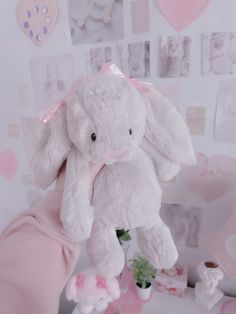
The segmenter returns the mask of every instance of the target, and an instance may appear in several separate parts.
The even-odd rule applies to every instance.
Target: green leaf
[[[139,283],[142,287],[146,287],[147,284],[152,282],[152,279],[155,277],[156,271],[152,265],[150,264],[148,260],[141,256],[137,255],[132,259],[131,258],[130,263],[134,277],[134,278],[138,284]]]

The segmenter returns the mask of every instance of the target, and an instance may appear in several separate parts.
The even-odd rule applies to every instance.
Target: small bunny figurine
[[[124,253],[117,239],[115,228],[137,228],[138,241],[142,252],[156,268],[171,268],[176,261],[178,254],[169,230],[159,216],[159,211],[161,204],[161,192],[159,180],[170,180],[179,172],[181,164],[191,165],[195,163],[195,156],[188,130],[182,118],[171,103],[152,86],[133,80],[126,79],[116,67],[108,64],[104,66],[101,73],[85,78],[77,84],[65,101],[65,106],[59,109],[58,117],[46,124],[41,123],[31,129],[32,139],[29,143],[29,154],[35,177],[40,186],[45,188],[54,182],[61,164],[67,159],[65,184],[61,210],[61,219],[68,236],[77,241],[88,239],[88,251],[94,267],[103,275],[115,277],[122,271],[124,264]],[[92,165],[97,170],[91,175],[90,170]],[[34,135],[33,129],[37,130]]]
[[[120,297],[120,290],[118,281],[114,278],[107,279],[97,273],[94,269],[88,268],[83,271],[78,273],[71,278],[68,283],[66,289],[66,296],[68,300],[73,300],[78,303],[74,310],[72,314],[88,314],[95,310],[98,313],[106,310],[109,304]]]

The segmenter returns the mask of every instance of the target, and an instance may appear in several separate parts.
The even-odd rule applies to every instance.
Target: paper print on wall
[[[91,43],[95,43],[107,41],[113,41],[121,39],[124,37],[123,4],[123,0],[91,0],[87,1],[81,0],[67,0],[67,7],[68,13],[71,32],[72,42],[75,45],[80,44]]]
[[[73,82],[73,63],[72,56],[68,55],[59,55],[61,56],[46,57],[31,59],[30,63],[31,69],[32,81],[34,93],[34,100],[33,102],[36,110],[42,113],[48,108],[52,107],[57,101],[64,97]]]
[[[172,235],[175,241],[178,246],[183,247],[197,248],[199,245],[199,237],[201,225],[201,211],[199,208],[183,206],[184,205],[170,204],[163,204],[161,210],[161,216],[166,224],[169,226]]]
[[[146,78],[150,76],[150,44],[149,40],[144,42],[131,43],[129,44],[120,46],[119,53],[120,51],[120,59],[122,71],[124,73],[129,77],[132,78]]]
[[[175,1],[167,0],[155,0],[162,14],[165,18],[177,31],[181,31],[182,30],[194,22],[203,12],[206,8],[210,1],[211,0],[173,0]]]
[[[207,75],[212,74],[217,75],[221,75],[236,74],[236,32],[216,32],[212,33],[202,34],[202,67],[201,71],[203,75]]]
[[[17,19],[20,27],[27,37],[31,40],[36,44],[40,46],[45,42],[50,34],[53,30],[58,16],[58,11],[57,4],[55,0],[19,0],[17,7]]]
[[[167,183],[168,182],[165,182],[161,183],[162,195],[162,200],[164,203],[173,204],[171,203],[180,204],[184,204],[186,201],[186,191],[184,187],[181,185],[174,182],[176,182],[176,178]]]
[[[105,63],[111,62],[112,60],[112,48],[110,47],[99,47],[97,48],[93,48],[87,51],[86,57],[87,61],[87,65],[88,73],[90,74],[94,74],[99,72],[101,68],[101,66]]]
[[[177,77],[182,76],[184,77],[189,75],[190,67],[191,42],[191,38],[188,36],[181,37],[173,36],[161,36],[159,42],[159,71],[160,77],[166,78],[171,77]]]
[[[211,237],[209,244],[209,248],[210,252],[216,259],[222,269],[232,278],[236,279],[236,209],[234,208],[230,216],[220,229],[215,232]]]
[[[203,135],[205,131],[206,113],[206,107],[190,106],[188,107],[187,108],[187,116],[186,118],[189,129],[191,135]]]
[[[216,113],[215,128],[214,137],[216,142],[221,142],[236,143],[236,132],[235,128],[236,124],[236,79],[222,81],[220,85],[219,92],[217,100],[217,106]]]
[[[142,33],[149,32],[150,25],[149,16],[149,1],[147,0],[136,0],[131,2],[131,16],[132,30],[133,34],[137,34]]]
[[[184,183],[197,195],[203,200],[210,203],[222,197],[232,190],[236,188],[236,159],[225,155],[215,155],[209,158],[202,153],[197,153],[197,165],[189,167],[187,166],[183,166],[181,172],[181,176]]]
[[[10,150],[6,150],[2,152],[0,152],[0,176],[4,177],[5,179],[12,180],[14,179],[17,173],[18,164],[17,162],[17,158],[14,152]]]

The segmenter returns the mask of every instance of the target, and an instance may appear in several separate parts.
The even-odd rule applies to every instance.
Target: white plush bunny
[[[171,268],[177,259],[177,251],[168,228],[160,218],[159,211],[161,204],[161,191],[158,179],[169,180],[177,174],[181,164],[191,165],[195,163],[195,158],[188,130],[183,120],[172,104],[153,87],[149,86],[148,90],[140,91],[137,84],[117,74],[101,73],[94,76],[85,78],[75,87],[74,91],[66,100],[65,106],[61,108],[55,120],[45,124],[39,121],[39,126],[30,143],[29,155],[36,179],[40,186],[45,188],[54,182],[58,171],[63,162],[67,158],[66,174],[61,213],[61,219],[67,233],[73,240],[81,241],[89,238],[88,245],[88,251],[94,266],[103,275],[114,277],[122,271],[124,261],[124,257],[122,249],[116,237],[115,228],[137,228],[138,242],[143,253],[156,268]],[[90,167],[92,163],[98,164],[96,179],[91,183],[90,176]]]

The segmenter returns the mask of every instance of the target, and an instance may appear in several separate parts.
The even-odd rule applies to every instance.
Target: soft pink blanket
[[[65,237],[63,228],[60,219],[61,193],[57,191],[51,191],[37,208],[25,211],[15,218],[7,227],[0,238],[0,313],[5,314],[57,314],[58,312],[60,294],[67,280],[73,271],[78,258],[80,249],[78,245],[73,243]]]

